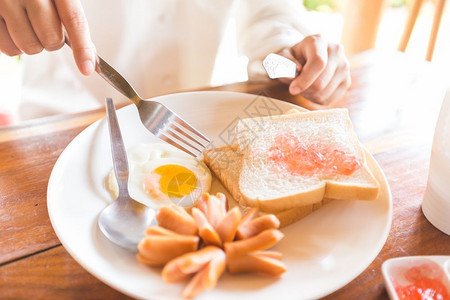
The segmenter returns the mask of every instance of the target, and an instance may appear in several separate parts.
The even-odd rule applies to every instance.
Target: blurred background
[[[413,29],[404,53],[421,60],[426,60],[428,43],[436,16],[436,11],[443,7],[440,25],[432,57],[428,57],[432,64],[443,66],[450,66],[450,26],[449,5],[443,6],[446,0],[298,0],[303,2],[308,12],[306,23],[311,27],[313,33],[321,33],[331,41],[342,42],[347,53],[350,56],[369,49],[375,48],[381,51],[392,51],[398,49],[407,24]],[[0,54],[0,126],[16,122],[14,112],[20,97],[20,80],[21,76],[20,57],[10,57]],[[238,56],[235,48],[233,24],[230,24],[226,37],[219,50],[211,85],[219,85],[246,80],[246,58]],[[413,28],[411,17],[417,11],[417,17]]]

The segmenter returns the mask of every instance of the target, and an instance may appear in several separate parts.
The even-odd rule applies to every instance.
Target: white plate
[[[288,270],[280,280],[256,275],[223,276],[214,290],[203,293],[198,299],[308,299],[322,297],[339,289],[359,275],[375,258],[386,241],[390,228],[392,216],[392,200],[388,184],[382,171],[370,154],[367,162],[382,186],[379,196],[375,201],[334,201],[296,223],[283,229],[286,237],[274,248],[283,253]],[[69,144],[57,161],[50,177],[47,194],[49,215],[55,231],[65,248],[77,262],[97,278],[114,288],[128,295],[139,298],[164,299],[178,299],[184,284],[166,284],[162,282],[159,269],[152,269],[138,263],[133,254],[113,244],[102,235],[97,226],[97,218],[101,210],[112,201],[103,184],[105,177],[112,167],[109,139],[106,122],[103,118],[87,128]],[[291,109],[293,105],[259,96],[225,92],[197,92],[168,95],[157,98],[211,138],[217,147],[231,141],[229,134],[239,118],[255,117],[268,114],[275,115]],[[140,123],[135,105],[118,110],[118,116],[126,148],[141,143],[157,141]],[[225,191],[222,185],[215,179],[211,192]]]

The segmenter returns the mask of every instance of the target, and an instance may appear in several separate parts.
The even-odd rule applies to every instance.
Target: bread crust
[[[325,184],[319,184],[321,185],[306,191],[304,191],[300,194],[294,194],[285,196],[280,198],[270,199],[254,199],[246,197],[246,195],[241,193],[244,200],[244,204],[248,206],[254,207],[258,207],[262,211],[272,213],[283,211],[294,208],[301,207],[307,205],[311,205],[320,202],[324,198],[325,192]]]

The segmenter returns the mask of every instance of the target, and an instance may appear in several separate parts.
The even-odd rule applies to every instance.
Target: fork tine
[[[185,138],[181,135],[175,130],[174,131],[172,126],[170,126],[166,128],[166,129],[163,133],[167,136],[171,137],[174,140],[182,144],[181,146],[185,147],[184,148],[188,147],[200,153],[202,153],[202,151],[206,148],[203,146],[199,147],[194,144]]]
[[[196,135],[200,137],[209,144],[211,141],[204,135],[199,131],[193,127],[181,118],[178,115],[174,114],[174,119],[172,120],[181,125],[186,129],[187,129],[196,134]]]
[[[172,121],[171,126],[172,129],[198,145],[202,148],[206,148],[209,144],[209,143],[205,145],[201,143],[202,142],[196,139],[191,135],[192,133],[185,128],[185,127],[178,123]]]
[[[174,127],[169,127],[166,129],[166,133],[171,135],[174,138],[178,140],[187,146],[199,152],[202,152],[205,147],[203,146],[202,145],[199,149],[198,146],[193,145],[193,143],[189,143],[191,142],[185,138],[175,130],[174,131]]]
[[[199,153],[194,153],[191,151],[182,146],[179,142],[174,141],[171,137],[161,132],[161,133],[158,134],[158,137],[162,139],[164,141],[189,154],[195,157],[197,157],[201,154]]]

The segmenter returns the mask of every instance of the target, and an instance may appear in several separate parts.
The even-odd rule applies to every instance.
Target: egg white
[[[133,147],[127,151],[128,162],[129,166],[129,176],[128,187],[130,196],[134,199],[150,207],[156,208],[173,203],[186,207],[192,206],[201,194],[210,191],[211,183],[211,174],[208,168],[203,162],[180,150],[166,143],[153,143],[151,144],[141,144]],[[146,176],[157,168],[164,165],[178,165],[189,169],[197,177],[197,186],[191,193],[181,198],[173,197],[167,197],[167,199],[156,199],[150,196],[145,190],[144,181]],[[105,187],[112,195],[115,200],[118,195],[118,187],[115,175],[112,169],[105,180]]]

